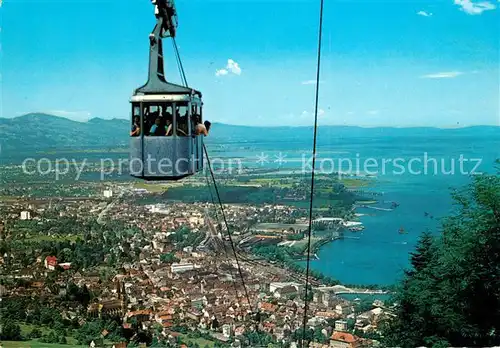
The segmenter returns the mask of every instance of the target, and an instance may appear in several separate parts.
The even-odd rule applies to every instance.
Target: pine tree
[[[433,247],[434,237],[430,231],[424,231],[421,235],[414,252],[410,253],[410,258],[412,269],[405,273],[409,276],[424,270],[430,262],[433,256]]]
[[[459,211],[445,220],[442,226],[442,236],[435,240],[427,233],[423,234],[415,251],[411,256],[412,269],[408,271],[399,286],[394,302],[398,303],[396,319],[389,323],[385,333],[385,345],[390,346],[430,346],[435,348],[450,346],[494,346],[500,344],[500,175],[485,175],[475,177],[473,183],[453,195]]]

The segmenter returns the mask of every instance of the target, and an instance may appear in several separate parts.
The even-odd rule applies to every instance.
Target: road
[[[227,249],[225,248],[224,241],[221,237],[219,232],[214,224],[211,219],[207,208],[204,212],[205,217],[205,221],[208,228],[206,232],[205,238],[198,247],[204,248],[211,244],[215,251],[226,251]]]
[[[103,219],[107,213],[118,201],[127,191],[128,190],[120,186],[120,192],[116,198],[105,207],[99,214],[97,219],[97,223],[101,224],[102,226],[103,222],[104,224]]]

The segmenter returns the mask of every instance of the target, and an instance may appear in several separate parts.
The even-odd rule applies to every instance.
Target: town
[[[311,347],[374,347],[380,337],[380,327],[392,316],[390,303],[376,298],[389,299],[387,291],[347,287],[317,272],[313,272],[306,298],[305,275],[294,260],[303,255],[304,233],[308,229],[306,209],[291,204],[275,203],[250,204],[230,203],[222,205],[227,226],[221,222],[222,209],[211,201],[169,201],[158,204],[158,194],[129,183],[95,183],[92,196],[70,198],[20,197],[3,202],[2,213],[0,263],[2,274],[1,286],[3,329],[12,333],[10,340],[28,340],[77,346],[118,347],[141,345],[163,347],[255,347],[259,346],[300,347],[304,338]],[[316,217],[314,241],[319,244],[343,237],[344,231],[360,231],[362,225],[345,217]],[[305,307],[307,311],[306,336],[302,332]]]

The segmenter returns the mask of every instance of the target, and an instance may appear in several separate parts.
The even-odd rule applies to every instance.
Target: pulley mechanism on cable
[[[130,145],[130,170],[132,176],[146,180],[178,180],[184,177],[195,174],[203,169],[203,136],[199,136],[199,127],[202,123],[202,93],[188,86],[184,71],[175,39],[178,24],[176,8],[173,0],[152,0],[155,10],[156,24],[152,32],[149,36],[149,73],[147,83],[136,89],[130,101],[132,105],[132,121]],[[171,39],[183,86],[166,81],[163,51],[163,41],[166,37]]]

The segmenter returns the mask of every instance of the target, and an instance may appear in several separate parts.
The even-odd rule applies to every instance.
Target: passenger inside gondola
[[[187,136],[188,134],[188,111],[187,107],[183,106],[176,108],[177,123],[177,127],[176,132],[177,136]]]
[[[206,131],[207,129],[207,134],[205,135],[208,135],[209,130],[210,132],[211,123],[211,121],[210,123],[207,119],[205,122],[204,120],[204,124]]]
[[[195,131],[195,135],[203,135],[207,137],[210,126],[211,125],[209,121],[205,121],[204,123],[201,123],[201,117],[200,115],[196,115],[195,118],[195,124],[196,122]]]
[[[149,107],[144,107],[143,112],[143,123],[144,135],[150,135],[148,132],[153,125],[154,124],[154,120],[150,114],[149,109]]]
[[[136,105],[135,104],[132,110],[132,123],[131,127],[130,136],[135,137],[140,136],[141,132],[141,113],[140,106]]]
[[[140,135],[140,117],[136,116],[135,118],[134,116],[134,121],[132,127],[130,135],[135,137]]]
[[[150,135],[159,136],[165,136],[167,133],[167,128],[163,122],[162,118],[158,117],[157,117],[155,121],[155,124],[151,127],[150,131]]]
[[[165,119],[166,121],[166,136],[172,136],[173,134],[173,118],[171,113],[167,112],[166,115]]]

